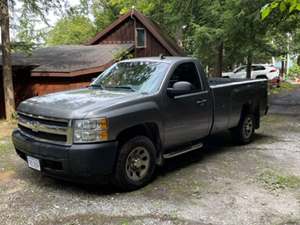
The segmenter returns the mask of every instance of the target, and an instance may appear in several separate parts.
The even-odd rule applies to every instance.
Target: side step
[[[196,144],[190,147],[182,149],[182,150],[177,151],[169,153],[163,155],[163,158],[166,159],[172,158],[186,153],[196,150],[203,147],[203,143],[199,143],[197,144]]]

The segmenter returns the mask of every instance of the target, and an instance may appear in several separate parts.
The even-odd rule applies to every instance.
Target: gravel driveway
[[[9,136],[11,125],[0,121],[0,224],[37,224],[41,225],[78,224],[118,224],[122,225],[141,224],[212,224],[216,225],[225,224],[235,225],[248,224],[300,224],[300,87],[290,92],[282,93],[271,98],[271,108],[269,116],[264,118],[260,128],[257,132],[253,143],[245,146],[238,146],[234,145],[229,134],[225,132],[210,138],[205,149],[167,161],[166,165],[158,170],[156,179],[149,185],[142,189],[131,193],[118,193],[109,186],[101,187],[83,186],[42,177],[38,173],[27,168],[26,164],[15,155]]]

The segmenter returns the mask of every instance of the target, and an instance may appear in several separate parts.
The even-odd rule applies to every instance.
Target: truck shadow
[[[211,136],[205,139],[204,143],[205,143],[203,148],[191,152],[171,159],[166,160],[164,166],[160,168],[157,175],[165,175],[195,164],[203,162],[204,160],[215,156],[219,154],[223,154],[227,152],[243,151],[245,145],[239,145],[235,143],[231,136],[229,132],[223,132]],[[255,134],[254,137],[253,143],[259,142],[263,142],[268,139],[273,139],[273,137],[268,135],[262,134]]]
[[[237,151],[241,151],[245,150],[234,143],[229,132],[224,132],[211,136],[205,140],[205,144],[203,148],[171,159],[166,160],[164,165],[158,168],[156,172],[155,177],[163,176],[167,176],[180,170],[199,163],[205,163],[205,160],[215,156],[219,154],[223,154],[227,152]],[[48,191],[54,191],[58,189],[68,192],[77,193],[81,195],[86,195],[105,196],[118,193],[120,191],[116,189],[110,184],[103,184],[99,185],[91,184],[83,184],[66,181],[62,180],[58,180],[51,178],[38,176],[35,172],[28,173],[24,176],[21,171],[19,171],[20,176],[19,178],[25,179],[33,185],[38,186],[46,187]],[[272,138],[273,137],[261,134],[255,134],[254,143],[262,141],[266,142],[263,140]]]

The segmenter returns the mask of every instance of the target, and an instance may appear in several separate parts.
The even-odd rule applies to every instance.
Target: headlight
[[[99,118],[101,119],[96,119],[76,120],[74,122],[74,143],[78,143],[95,142],[104,141],[108,140],[108,120],[105,118]]]

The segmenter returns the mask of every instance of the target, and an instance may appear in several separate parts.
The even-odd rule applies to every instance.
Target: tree
[[[246,59],[247,69],[247,78],[251,78],[251,72],[252,64],[256,56],[262,53],[269,54],[266,50],[270,48],[269,41],[267,37],[268,23],[261,22],[260,15],[260,10],[262,6],[266,4],[267,0],[228,0],[229,6],[228,4],[227,9],[231,4],[231,9],[229,9],[231,17],[230,17],[225,25],[226,35],[226,44],[230,46],[230,49],[226,48],[226,57],[230,57],[229,55],[233,56],[235,54],[242,58]]]
[[[188,24],[184,30],[184,46],[190,54],[201,59],[202,63],[210,68],[213,68],[210,73],[215,76],[222,76],[223,64],[225,33],[224,25],[226,22],[226,17],[227,15],[224,11],[224,6],[223,1],[219,0],[214,0],[210,1],[193,2],[190,9],[193,14],[189,21],[185,22]]]
[[[1,27],[2,49],[3,71],[3,84],[4,88],[5,106],[6,115],[8,120],[12,120],[15,107],[14,93],[13,84],[12,70],[11,63],[11,49],[10,45],[9,24],[9,8],[8,1],[6,0],[2,0],[0,3],[0,9],[1,7],[0,16]]]
[[[57,22],[52,30],[48,33],[48,38],[47,36],[46,43],[49,45],[75,44],[81,44],[85,42],[94,36],[96,32],[96,28],[90,20],[90,19],[84,16],[74,14],[76,15],[73,15],[67,16],[61,19]]]
[[[273,1],[265,5],[264,6],[261,11],[262,20],[268,17],[274,11],[279,10],[282,14],[284,16],[288,16],[296,12],[300,12],[300,1],[298,0],[273,0]]]
[[[11,61],[11,55],[10,32],[10,24],[9,17],[10,6],[14,6],[15,2],[14,0],[0,0],[0,22],[1,26],[2,48],[3,74],[4,95],[5,99],[5,106],[6,116],[7,120],[12,120],[15,108],[14,92],[13,83],[13,79]],[[22,7],[22,12],[23,10],[22,16],[26,17],[30,14],[34,14],[41,17],[45,22],[46,20],[45,16],[50,8],[61,8],[61,0],[55,0],[51,1],[45,0],[20,0]]]

